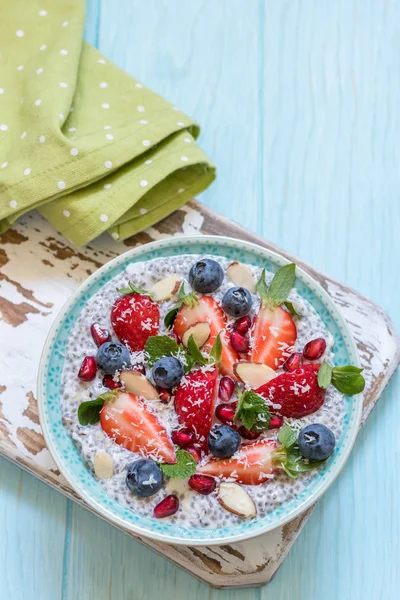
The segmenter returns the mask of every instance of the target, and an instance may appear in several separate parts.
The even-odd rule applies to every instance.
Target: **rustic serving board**
[[[277,251],[293,260],[320,282],[341,309],[352,331],[358,347],[367,382],[364,398],[363,424],[367,418],[400,361],[400,344],[389,318],[380,307],[343,285],[333,280],[196,202],[192,202],[157,225],[122,243],[115,242],[105,235],[89,246],[78,250],[72,248],[64,238],[36,213],[29,214],[20,219],[12,230],[0,237],[0,453],[83,506],[91,510],[74,492],[58,470],[45,445],[40,426],[35,396],[37,371],[41,351],[48,331],[61,306],[82,281],[97,268],[129,247],[174,235],[221,234],[254,242]],[[311,512],[312,508],[289,524],[249,541],[220,546],[200,547],[175,547],[129,534],[205,582],[216,587],[257,586],[270,581],[295,541]]]

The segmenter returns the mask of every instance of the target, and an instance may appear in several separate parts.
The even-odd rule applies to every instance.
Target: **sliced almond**
[[[112,457],[106,452],[100,451],[95,455],[94,460],[94,468],[95,474],[98,479],[111,478],[113,474],[114,470],[114,465]]]
[[[153,297],[155,301],[159,302],[171,299],[172,297],[176,295],[179,289],[181,283],[181,279],[176,275],[171,275],[161,280],[156,283],[150,288],[150,292],[152,292]]]
[[[217,500],[227,510],[232,513],[241,517],[255,517],[257,513],[256,506],[253,500],[245,490],[239,485],[235,483],[225,483],[221,483],[219,488]]]
[[[186,348],[191,335],[193,335],[194,340],[199,348],[200,348],[206,343],[210,336],[211,332],[210,326],[208,322],[197,322],[189,327],[184,333],[182,337],[182,343]]]
[[[253,274],[247,266],[239,262],[234,262],[229,265],[227,270],[227,274],[229,278],[236,286],[240,286],[248,289],[252,293],[254,293],[256,284]]]
[[[143,398],[147,400],[155,400],[160,398],[156,389],[148,379],[142,374],[136,371],[122,371],[120,375],[120,380],[124,385],[126,392],[132,393]]]
[[[261,363],[254,362],[241,361],[233,365],[233,370],[235,374],[239,379],[252,388],[255,389],[266,383],[275,377],[276,377],[276,372],[271,368]]]

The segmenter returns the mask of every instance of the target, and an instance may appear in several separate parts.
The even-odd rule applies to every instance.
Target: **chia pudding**
[[[334,365],[333,338],[314,309],[293,287],[285,300],[264,303],[261,297],[271,289],[272,274],[252,265],[241,265],[233,270],[229,260],[215,256],[182,255],[131,264],[122,273],[111,280],[84,306],[72,330],[66,351],[62,381],[61,401],[64,424],[85,462],[107,494],[136,513],[148,517],[165,517],[174,523],[187,528],[226,527],[247,518],[261,517],[300,494],[316,474],[324,456],[302,454],[299,433],[307,426],[325,426],[337,440],[341,433],[345,411],[343,395],[332,385],[317,388],[317,372],[320,364]],[[78,407],[105,395],[103,412],[121,393],[128,403],[132,392],[128,378],[122,378],[121,371],[137,374],[154,392],[153,398],[136,392],[133,396],[145,412],[152,424],[154,437],[162,430],[163,440],[152,452],[152,441],[140,444],[149,431],[134,432],[123,404],[117,415],[83,424],[78,419]],[[261,473],[255,478],[239,474],[243,464],[240,459],[249,447],[271,448],[279,454],[282,426],[295,434],[296,460],[306,467],[292,478],[276,462],[250,468]],[[152,462],[159,473],[159,463],[173,463],[180,444],[193,458],[199,486],[190,484],[192,477],[168,477],[168,471],[164,471],[160,485],[156,485],[157,473],[140,482],[140,472],[131,473],[131,485],[127,486],[127,476],[134,463],[143,458]],[[169,387],[160,386],[160,378],[171,376],[166,367],[156,378],[154,361],[150,360],[143,342],[149,337],[169,336],[180,347],[174,358],[185,372],[177,372],[178,383]],[[121,332],[129,315],[126,310],[120,310],[117,322],[111,315],[120,298],[141,298],[150,303],[153,311],[145,315],[137,328],[126,337]],[[305,408],[302,416],[286,416],[280,395],[287,392],[297,398],[311,396],[309,377],[313,379],[319,401],[317,410]],[[109,341],[125,345],[129,352],[129,361],[121,368],[104,370],[99,352]],[[210,312],[216,304],[222,326],[220,339],[223,347],[222,362],[217,366],[215,339],[213,352],[206,338],[212,336],[214,317]],[[208,392],[211,385],[209,426],[201,422],[203,383],[194,388],[186,406],[188,387],[203,379]],[[210,277],[217,289],[207,293],[207,277],[193,277],[192,266],[206,263],[219,265],[219,270]],[[244,428],[239,412],[234,421],[230,420],[243,398],[255,404],[243,419],[248,425],[252,417],[260,419],[253,430]],[[298,383],[284,379],[277,400],[275,396],[274,378],[281,377],[298,377]],[[128,427],[128,435],[116,435],[109,423],[121,417],[121,428]],[[304,350],[308,342],[319,341],[316,358]],[[185,340],[185,328],[192,326],[191,351],[181,343]],[[197,340],[202,361],[192,360],[193,340]],[[157,513],[157,507],[167,498],[174,498],[171,507]],[[155,284],[169,280],[170,291],[156,291]],[[196,418],[191,417],[193,393],[200,408]],[[198,311],[191,321],[179,315],[181,310]],[[250,365],[249,377],[242,375],[238,364]],[[204,306],[211,307],[199,313],[199,298],[206,298]],[[303,443],[316,441],[312,434],[303,436]],[[212,439],[206,437],[211,427],[219,434]],[[235,296],[231,288],[245,290],[245,294]],[[182,301],[183,296],[192,298],[192,306]],[[129,343],[132,336],[140,341],[136,346]],[[260,320],[263,309],[271,316]],[[93,324],[97,324],[98,340],[93,333]],[[240,469],[238,474],[233,462],[237,458]],[[255,509],[246,510],[248,499]],[[141,493],[147,484],[150,493]],[[200,488],[211,481],[211,488]],[[160,314],[155,323],[151,315]],[[154,296],[145,295],[154,288]],[[264,278],[265,284],[254,286]],[[235,497],[239,485],[242,491]]]

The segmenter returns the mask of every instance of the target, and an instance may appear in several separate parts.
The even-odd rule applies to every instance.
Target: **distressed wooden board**
[[[68,296],[94,270],[129,247],[173,235],[208,234],[222,234],[254,242],[276,250],[294,260],[318,280],[341,308],[357,342],[367,382],[364,400],[363,424],[370,413],[400,360],[399,342],[389,319],[382,309],[352,290],[322,274],[233,223],[219,216],[195,201],[154,227],[122,243],[116,243],[104,235],[92,245],[80,250],[74,249],[43,220],[35,212],[23,217],[12,230],[0,237],[0,339],[8,341],[0,346],[0,453],[75,501],[87,507],[73,491],[56,467],[46,447],[41,433],[35,397],[37,369],[41,350],[50,325]],[[293,544],[312,509],[285,526],[255,539],[231,545],[208,547],[174,547],[133,536],[145,545],[153,549],[207,583],[217,587],[262,585],[271,579]],[[19,373],[24,373],[24,380],[20,381]]]

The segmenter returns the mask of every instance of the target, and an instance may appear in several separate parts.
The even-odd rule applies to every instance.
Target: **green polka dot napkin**
[[[15,0],[0,3],[0,232],[9,228],[18,217],[34,207],[62,233],[77,246],[85,244],[106,230],[116,239],[123,239],[157,222],[207,187],[215,177],[215,168],[195,142],[200,128],[183,113],[107,60],[94,48],[82,41],[84,21],[84,3],[80,0],[58,2],[47,0]]]

